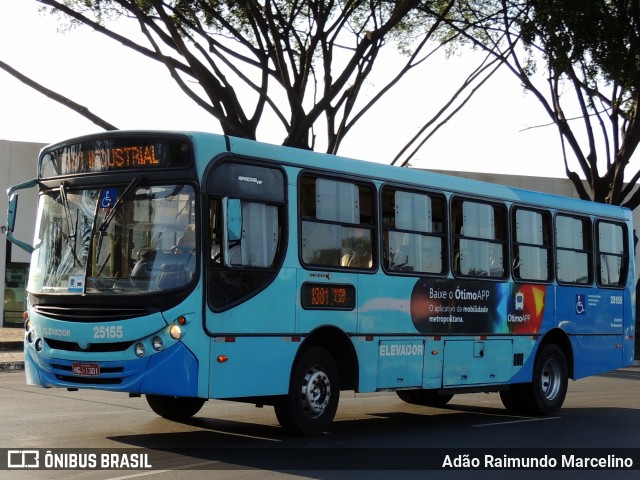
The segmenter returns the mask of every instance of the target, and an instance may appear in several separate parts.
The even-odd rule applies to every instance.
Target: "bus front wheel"
[[[324,348],[313,346],[302,351],[295,365],[291,376],[289,393],[277,399],[274,405],[275,414],[281,426],[286,430],[292,433],[311,436],[320,434],[325,431],[331,426],[337,410],[340,393],[339,381],[337,368],[334,360],[330,353]]]
[[[177,421],[183,421],[189,419],[199,411],[205,402],[205,399],[194,397],[182,397],[155,395],[146,394],[146,399],[151,409],[160,416],[167,419]]]

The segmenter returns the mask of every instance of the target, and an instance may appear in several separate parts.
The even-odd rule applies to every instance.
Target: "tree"
[[[292,0],[242,0],[236,1],[203,0],[37,0],[76,25],[88,26],[142,55],[162,63],[182,90],[219,122],[225,134],[255,139],[259,123],[276,119],[285,131],[283,145],[314,149],[319,131],[326,132],[326,152],[336,153],[343,139],[361,117],[410,70],[423,62],[429,54],[421,54],[429,42],[439,40],[440,15],[452,7],[456,0],[344,0],[340,1]],[[409,52],[406,63],[386,85],[374,89],[368,82],[381,49],[392,42]],[[134,38],[115,31],[124,19],[136,20],[142,36]],[[365,85],[370,96],[368,100],[360,100]],[[422,7],[429,3],[428,11]]]
[[[448,13],[446,23],[467,42],[499,59],[540,102],[559,132],[566,173],[581,198],[606,203],[626,206],[633,209],[640,204],[640,190],[636,187],[640,174],[639,169],[624,183],[626,170],[640,140],[640,7],[637,0],[460,0]],[[585,177],[587,189],[574,168],[574,163]],[[569,150],[573,155],[573,163],[569,158]]]

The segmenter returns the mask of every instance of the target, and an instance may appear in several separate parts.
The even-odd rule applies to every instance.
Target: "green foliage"
[[[634,187],[640,179],[640,169],[626,179],[625,172],[640,142],[640,6],[638,0],[458,0],[446,19],[448,28],[461,34],[462,42],[483,50],[497,59],[520,80],[522,86],[538,100],[559,132],[566,173],[581,198],[635,208],[640,204],[640,190]],[[578,166],[582,177],[573,169]]]
[[[640,74],[640,39],[639,6],[637,0],[536,0],[533,4],[532,14],[522,20],[522,28],[523,40],[526,45],[540,44],[551,69],[558,75],[570,72],[578,65],[582,67],[590,84],[595,86],[600,78],[609,83],[615,83],[625,90],[637,90]]]

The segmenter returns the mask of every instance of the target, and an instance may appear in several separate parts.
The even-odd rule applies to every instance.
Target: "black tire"
[[[323,348],[312,346],[303,350],[295,364],[291,376],[289,393],[277,399],[274,403],[275,414],[281,426],[286,430],[292,433],[310,436],[318,435],[327,430],[331,425],[335,416],[339,402],[340,390],[338,371],[334,360],[330,353]]]
[[[506,390],[500,391],[500,397],[502,402],[504,406],[510,413],[517,414],[527,413],[525,410],[525,406],[521,396],[522,386],[521,384],[513,384]]]
[[[568,381],[568,368],[566,358],[561,348],[553,344],[542,345],[534,364],[533,379],[531,383],[512,385],[507,391],[501,392],[501,399],[506,408],[513,413],[539,415],[551,415],[557,413],[561,408],[567,393]]]
[[[443,407],[453,398],[453,394],[440,394],[434,390],[417,389],[419,390],[404,390],[396,391],[396,393],[400,399],[407,403],[423,406],[434,407]]]
[[[147,402],[152,410],[161,417],[171,420],[178,421],[183,421],[189,419],[201,409],[206,400],[201,398],[193,397],[182,397],[155,395],[146,395]]]

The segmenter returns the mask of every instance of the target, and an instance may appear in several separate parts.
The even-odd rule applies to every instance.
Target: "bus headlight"
[[[41,338],[37,338],[37,339],[35,342],[35,347],[36,351],[41,352],[43,348],[43,339]]]
[[[141,343],[137,343],[135,346],[135,352],[136,356],[141,357],[143,357],[145,353],[145,349],[143,344]]]
[[[163,342],[161,337],[157,336],[155,336],[152,341],[152,345],[154,349],[154,350],[159,351],[163,348]]]
[[[33,330],[29,330],[27,336],[28,343],[33,344],[33,343],[35,340],[36,336],[36,332]]]
[[[171,337],[176,340],[179,340],[181,336],[181,330],[179,326],[174,324],[175,325],[171,325],[169,332]]]

